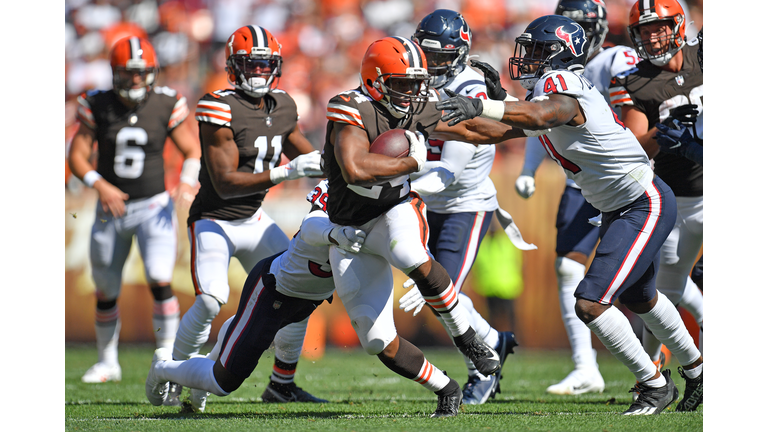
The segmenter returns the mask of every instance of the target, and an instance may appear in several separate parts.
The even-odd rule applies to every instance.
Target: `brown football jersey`
[[[677,73],[662,70],[647,61],[640,62],[637,66],[612,79],[610,91],[612,105],[618,107],[625,105],[633,105],[645,114],[648,119],[649,129],[654,127],[656,123],[668,118],[672,108],[687,104],[696,104],[703,110],[703,73],[697,59],[697,47],[686,44],[682,49],[684,57],[683,68]],[[670,187],[676,196],[685,197],[703,196],[703,167],[686,158],[668,153],[660,152],[654,159],[654,170]]]
[[[282,144],[297,125],[298,116],[296,104],[288,94],[281,90],[273,90],[264,96],[266,109],[258,109],[252,99],[239,90],[225,89],[208,93],[199,100],[194,117],[200,122],[230,128],[233,132],[238,151],[239,160],[237,172],[257,173],[267,171],[280,164],[282,153]],[[259,209],[268,190],[260,191],[248,196],[226,199],[220,197],[214,188],[208,172],[205,156],[205,146],[203,146],[200,175],[200,189],[190,209],[188,225],[200,219],[234,220],[250,217]]]
[[[91,91],[78,97],[78,118],[82,123],[95,130],[98,150],[97,171],[104,179],[129,195],[129,199],[137,199],[149,197],[165,191],[163,150],[168,134],[188,116],[187,99],[168,87],[154,87],[143,102],[132,108],[128,107],[121,102],[113,91]]]
[[[396,118],[377,102],[363,93],[360,87],[356,89],[344,92],[332,98],[328,103],[326,116],[328,120],[323,156],[324,168],[329,180],[329,195],[327,207],[330,220],[336,224],[359,226],[382,214],[407,198],[410,191],[410,181],[408,175],[373,186],[351,186],[346,183],[334,154],[334,144],[330,139],[334,121],[361,128],[366,132],[369,142],[373,142],[380,134],[395,128],[421,132],[427,138],[435,129],[441,117],[441,111],[434,107],[439,98],[434,91],[430,91],[430,97],[419,112],[401,120]]]

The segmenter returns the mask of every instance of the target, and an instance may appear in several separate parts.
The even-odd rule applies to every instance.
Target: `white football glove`
[[[423,168],[426,161],[427,153],[425,142],[425,138],[423,134],[419,132],[414,132],[406,130],[405,133],[410,145],[409,157],[415,158],[418,167],[417,171],[421,171]]]
[[[421,310],[425,303],[425,301],[420,292],[418,287],[412,279],[408,279],[403,285],[403,288],[408,288],[413,287],[410,291],[400,298],[399,303],[399,308],[404,310],[406,313],[414,309],[413,316],[416,316]]]
[[[329,233],[329,237],[335,245],[343,251],[348,251],[354,253],[359,253],[366,237],[366,233],[364,231],[347,226],[335,226]]]
[[[311,176],[319,176],[323,174],[321,168],[321,153],[316,150],[309,153],[300,155],[293,159],[287,164],[276,167],[270,170],[270,179],[275,185],[285,180],[294,180],[302,177]]]
[[[534,193],[535,189],[535,182],[532,171],[523,170],[521,174],[517,179],[515,183],[515,188],[518,194],[522,197],[526,199],[530,197]]]

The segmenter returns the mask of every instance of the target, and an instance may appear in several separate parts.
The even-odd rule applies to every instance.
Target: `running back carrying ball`
[[[369,149],[370,153],[380,154],[395,158],[401,158],[409,155],[410,148],[410,144],[403,129],[392,129],[378,136],[371,144]]]

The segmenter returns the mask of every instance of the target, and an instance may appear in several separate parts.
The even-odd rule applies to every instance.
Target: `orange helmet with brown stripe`
[[[113,75],[113,90],[122,97],[135,102],[140,102],[145,99],[153,86],[157,75],[159,71],[157,57],[154,49],[150,42],[143,38],[133,36],[124,38],[116,42],[111,49],[110,59]]]
[[[426,66],[426,58],[420,47],[411,40],[400,37],[387,37],[376,41],[369,46],[363,58],[360,75],[360,80],[363,91],[369,96],[387,108],[389,112],[397,118],[402,118],[420,110],[428,99],[428,84],[429,76]]]
[[[662,66],[668,63],[672,58],[685,45],[685,17],[683,7],[675,0],[638,0],[630,11],[630,23],[628,30],[634,46],[639,56],[657,66]],[[646,27],[648,24],[663,23],[669,26],[671,33],[667,31],[665,35],[657,34],[651,34],[652,26]]]
[[[268,92],[277,87],[277,80],[281,75],[282,58],[281,53],[281,46],[275,37],[267,30],[259,26],[251,25],[239,28],[230,36],[225,47],[228,78],[230,82],[234,87],[242,90],[250,96],[258,98],[262,97]]]

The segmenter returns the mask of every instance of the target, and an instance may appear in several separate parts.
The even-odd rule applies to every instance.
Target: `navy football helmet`
[[[430,75],[430,85],[435,88],[440,88],[457,75],[465,68],[472,37],[471,31],[466,21],[460,13],[444,9],[439,9],[423,18],[417,27],[412,39],[419,44],[427,59],[428,71]]]
[[[561,0],[556,9],[555,14],[565,16],[575,21],[585,30],[586,36],[590,41],[588,58],[591,58],[602,46],[609,30],[605,3],[603,0]]]
[[[528,90],[532,90],[541,76],[551,70],[568,70],[581,74],[588,58],[589,41],[586,37],[584,29],[577,23],[568,17],[557,15],[548,15],[536,19],[530,23],[523,33],[515,39],[516,44],[514,54],[509,60],[509,70],[511,79],[521,81],[521,85]]]

